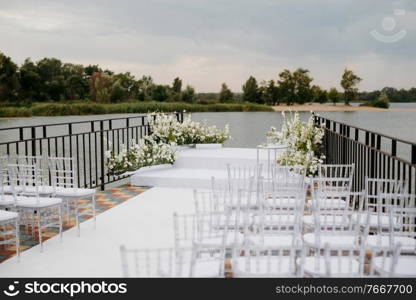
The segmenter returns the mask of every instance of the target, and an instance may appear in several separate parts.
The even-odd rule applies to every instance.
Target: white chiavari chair
[[[54,190],[53,196],[63,199],[69,220],[73,216],[75,219],[78,235],[80,235],[80,229],[81,217],[86,216],[92,216],[95,228],[96,222],[96,204],[95,199],[96,191],[95,189],[81,188],[78,185],[77,171],[74,158],[54,157],[50,157],[48,161],[52,179],[52,183]]]
[[[42,197],[39,192],[39,188],[40,186],[38,178],[41,176],[40,171],[36,166],[26,165],[14,165],[10,164],[8,167],[11,180],[16,210],[19,214],[21,224],[32,227],[32,233],[35,234],[35,228],[37,225],[38,231],[38,237],[41,251],[43,251],[43,241],[42,234],[43,230],[49,227],[58,228],[60,237],[62,240],[62,200],[58,198]],[[19,186],[19,190],[14,192],[14,187]]]
[[[416,256],[412,255],[400,255],[401,251],[401,247],[400,243],[394,246],[393,248],[389,247],[384,247],[373,248],[371,252],[372,257],[371,257],[369,269],[370,276],[375,277],[401,277],[399,278],[408,277],[416,277]]]
[[[352,217],[356,210],[360,210],[360,208],[363,204],[364,200],[364,193],[351,193],[349,197],[346,197],[347,203],[339,202],[340,204],[335,210],[333,206],[320,206],[321,202],[319,200],[317,191],[313,191],[312,210],[312,216],[305,216],[303,220],[307,227],[315,229],[311,232],[305,233],[303,237],[304,244],[311,248],[323,249],[325,245],[341,247],[342,246],[354,246],[360,244],[362,237],[361,227],[356,224]],[[308,221],[310,218],[306,219],[306,217],[313,217],[313,223]],[[368,214],[364,214],[360,217],[365,218]]]
[[[370,227],[375,226],[370,223],[367,224],[365,232],[367,233],[365,242],[370,246],[375,247],[388,247],[393,248],[400,244],[401,246],[401,253],[416,255],[416,211],[413,209],[408,207],[404,207],[403,204],[409,198],[415,197],[412,195],[406,195],[393,194],[389,195],[379,195],[379,199],[378,203],[398,203],[402,203],[396,206],[387,205],[383,212],[381,208],[382,204],[379,204],[378,215],[378,222],[377,231],[370,235],[369,236]],[[387,214],[387,210],[389,215],[389,228],[386,227],[383,217]],[[386,196],[390,198],[399,198],[402,200],[385,200]]]
[[[304,256],[303,259],[299,258],[297,260],[297,264],[300,270],[301,275],[315,277],[361,277],[365,276],[365,261],[367,250],[365,247],[357,245],[349,247],[345,246],[339,247],[331,246],[328,244],[324,246],[323,256],[319,250],[312,255],[308,256],[308,251],[303,252]]]
[[[223,267],[224,263],[219,257],[215,259],[208,255],[196,257],[192,248],[169,248],[147,249],[129,249],[122,245],[120,249],[123,277],[159,278],[160,277],[187,278],[191,277],[210,278],[224,277]]]

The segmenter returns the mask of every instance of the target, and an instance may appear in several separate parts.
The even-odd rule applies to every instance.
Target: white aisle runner
[[[97,216],[97,228],[93,230],[93,223],[91,219],[81,224],[81,236],[78,238],[75,227],[65,232],[64,231],[62,244],[57,236],[48,240],[44,244],[44,250],[42,254],[38,245],[22,253],[20,263],[14,257],[0,264],[0,277],[118,277],[122,276],[119,249],[120,245],[124,244],[128,247],[173,247],[173,238],[172,215],[175,211],[182,213],[192,213],[194,209],[192,190],[187,189],[153,188]]]

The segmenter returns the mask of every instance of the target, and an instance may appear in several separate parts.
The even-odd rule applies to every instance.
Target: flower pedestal
[[[195,147],[197,149],[217,149],[222,148],[222,144],[218,143],[209,143],[205,144],[196,144]]]

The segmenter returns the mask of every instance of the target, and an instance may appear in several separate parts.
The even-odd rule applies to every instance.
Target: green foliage
[[[276,105],[280,104],[280,91],[279,86],[277,86],[275,81],[274,80],[270,80],[270,81],[266,83],[264,82],[262,85],[262,93],[264,101],[265,104],[270,105]]]
[[[316,102],[322,104],[328,102],[328,92],[325,90],[324,90],[318,86],[315,85],[311,87],[313,103],[314,102]]]
[[[188,85],[184,91],[183,90],[182,97],[182,101],[189,103],[191,103],[195,102],[195,92],[194,88]]]
[[[388,109],[390,105],[389,97],[388,96],[386,92],[381,92],[378,98],[375,100],[361,104],[361,106],[370,106],[380,108]]]
[[[300,68],[293,73],[289,70],[285,69],[284,71],[279,74],[279,80],[278,80],[280,92],[279,93],[282,99],[289,105],[296,103],[302,104],[308,101],[312,100],[313,94],[312,89],[310,85],[313,80],[309,74],[309,70]]]
[[[18,69],[17,65],[12,62],[11,58],[6,56],[0,52],[0,102],[9,101],[13,101],[17,100],[18,96],[18,92],[20,87],[18,77],[18,72],[17,74]]]
[[[349,105],[351,101],[355,100],[357,96],[358,90],[357,85],[363,80],[355,74],[354,74],[352,70],[349,70],[346,68],[343,73],[342,78],[340,83],[344,90],[344,101],[346,105]]]
[[[223,103],[227,103],[235,101],[234,100],[234,95],[231,90],[230,90],[226,84],[227,83],[223,83],[221,89],[220,94],[219,92],[218,98],[219,102]]]
[[[263,102],[261,91],[258,86],[257,81],[253,76],[250,76],[249,78],[243,86],[242,88],[243,92],[243,101],[252,102],[260,104],[264,103]]]
[[[153,101],[139,102],[135,102],[126,102],[111,104],[104,104],[88,102],[60,103],[36,103],[29,108],[25,107],[4,107],[0,108],[0,117],[18,117],[41,116],[53,116],[76,115],[110,114],[121,113],[145,113],[157,111],[162,112],[188,111],[189,112],[227,112],[240,111],[244,112],[255,111],[274,111],[268,106],[249,103],[220,103],[207,105],[179,102],[159,102]]]
[[[328,93],[328,100],[334,104],[335,106],[336,104],[336,103],[340,101],[341,96],[337,89],[335,88],[331,88],[329,92]]]

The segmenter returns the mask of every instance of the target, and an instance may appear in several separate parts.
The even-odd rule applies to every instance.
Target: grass
[[[79,115],[113,114],[118,113],[144,113],[156,111],[170,112],[177,111],[181,111],[185,110],[189,112],[240,112],[263,111],[273,111],[272,107],[251,103],[226,103],[204,104],[195,104],[180,102],[160,102],[150,101],[148,102],[127,102],[110,104],[106,104],[87,102],[46,103],[35,103],[30,107],[0,107],[0,117],[20,117],[43,116],[56,116]]]

